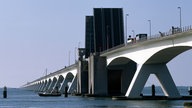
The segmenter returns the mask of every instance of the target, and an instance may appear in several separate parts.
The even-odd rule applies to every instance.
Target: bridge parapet
[[[70,70],[77,68],[77,65],[79,64],[74,64],[69,66],[56,71],[45,76],[41,77],[34,81],[32,82],[38,81],[42,79],[45,79],[50,77],[53,76],[60,74],[64,72],[68,72]]]
[[[48,74],[50,75],[44,76],[41,78],[39,79],[45,79],[47,77],[55,76],[56,75],[67,72],[73,69],[76,69],[78,64],[77,63],[72,65],[71,65],[67,67],[61,69],[55,72]]]
[[[166,32],[159,32],[159,34],[156,34],[146,38],[147,39],[139,39],[141,40],[137,39],[133,40],[133,42],[131,42],[119,45],[109,49],[99,53],[101,54],[99,55],[102,55],[106,53],[114,50],[119,49],[126,46],[127,47],[132,47],[136,45],[137,44],[142,43],[148,41],[157,40],[161,39],[165,37],[172,36],[176,34],[187,32],[192,31],[192,26],[190,25],[191,26],[187,26],[180,28],[182,29],[178,28],[173,28]]]

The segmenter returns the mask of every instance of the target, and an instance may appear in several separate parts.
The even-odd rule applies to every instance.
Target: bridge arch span
[[[54,87],[57,81],[57,78],[55,76],[51,78],[51,81],[49,85],[48,86],[48,91],[50,92],[55,89],[54,88]]]
[[[137,63],[130,59],[125,57],[121,57],[117,58],[113,60],[109,63],[107,67],[108,89],[108,94],[111,95],[125,95],[126,92],[130,84],[134,74],[136,71]]]
[[[52,81],[50,77],[49,79],[45,79],[45,86],[44,86],[42,91],[47,91],[49,86],[50,85]]]
[[[124,65],[132,61],[136,63],[136,62],[131,59],[127,57],[125,57],[121,56],[123,57],[118,57],[113,59],[113,60],[109,62],[107,66],[110,67],[108,66],[120,65]]]
[[[57,78],[57,80],[54,85],[53,88],[53,90],[57,88],[57,89],[61,87],[62,85],[63,80],[64,82],[64,76],[63,75],[59,75]]]
[[[66,76],[67,86],[70,86],[72,82],[72,81],[74,78],[74,77],[73,73],[69,72]]]
[[[36,91],[41,91],[44,85],[45,85],[45,81],[41,80],[40,82],[40,86],[39,87]]]
[[[126,94],[126,96],[132,97],[134,95],[138,97],[142,90],[150,74],[155,74],[160,83],[165,96],[179,98],[180,96],[180,95],[174,82],[168,68],[166,64],[174,58],[179,55],[188,50],[192,49],[192,46],[188,45],[177,45],[175,46],[164,48],[159,49],[156,53],[152,53],[150,58],[146,60],[147,61],[142,64],[139,64],[137,68],[137,70],[135,74],[128,90]],[[136,90],[138,91],[135,91]]]
[[[69,72],[66,74],[66,79],[70,79],[74,78],[74,77],[73,73]]]
[[[44,91],[44,89],[46,86],[48,82],[48,80],[42,80],[42,85],[38,91]]]
[[[176,46],[174,47],[169,47],[161,50],[153,54],[144,64],[154,64],[167,63],[177,56],[188,50],[192,49],[192,46]]]
[[[61,85],[59,89],[62,93],[63,91],[64,93],[65,87],[69,87],[71,84],[74,78],[74,76],[72,72],[67,72],[65,75],[65,76],[64,80],[63,80]]]
[[[58,84],[56,86],[60,87],[62,82],[64,81],[64,76],[63,75],[59,75],[58,80]]]

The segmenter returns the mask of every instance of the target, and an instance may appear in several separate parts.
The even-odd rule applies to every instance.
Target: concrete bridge
[[[114,70],[118,70],[120,75],[116,74],[117,76],[121,77],[122,83],[121,81],[121,91],[125,93],[125,95],[129,97],[129,98],[134,97],[140,97],[140,95],[147,80],[150,74],[154,74],[156,76],[160,83],[165,96],[172,97],[180,97],[180,95],[173,80],[169,71],[166,65],[166,64],[178,55],[192,48],[192,31],[188,31],[186,32],[177,33],[170,35],[161,37],[154,39],[149,40],[138,43],[131,43],[134,45],[128,45],[124,47],[101,54],[101,56],[105,56],[107,60],[107,65],[110,75],[110,69],[113,73]],[[122,84],[126,85],[127,86],[123,86]]]
[[[77,64],[74,64],[68,67],[66,67],[48,75],[42,77],[34,81],[28,83],[23,86],[23,88],[26,88],[28,90],[33,90],[38,92],[43,91],[47,91],[52,92],[56,87],[58,88],[60,92],[64,93],[64,88],[66,87],[70,88],[68,90],[68,92],[72,92],[72,91],[76,90],[76,86],[77,80],[76,75],[77,77]]]
[[[52,91],[56,86],[60,87],[60,90],[63,91],[63,87],[65,87],[69,81],[73,84],[68,88],[72,91],[71,87],[75,87],[75,91],[80,94],[103,95],[101,96],[110,95],[122,95],[126,96],[130,98],[141,98],[140,93],[141,94],[145,84],[150,74],[154,74],[160,82],[164,95],[170,98],[179,98],[181,97],[178,91],[170,73],[166,65],[170,61],[178,55],[192,48],[192,28],[188,27],[178,31],[177,32],[173,31],[168,34],[159,35],[158,37],[141,40],[135,40],[130,43],[127,43],[116,48],[110,49],[106,51],[99,54],[97,53],[93,54],[87,59],[79,59],[78,63],[66,69],[62,69],[47,77],[43,77],[39,79],[25,85],[24,87],[33,89],[34,90],[43,91],[47,89]]]

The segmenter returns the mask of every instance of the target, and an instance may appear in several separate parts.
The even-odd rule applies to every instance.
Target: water
[[[3,99],[2,93],[2,89],[0,89],[1,96],[0,99],[0,108],[183,108],[184,101],[185,102],[191,101],[189,100],[113,100],[110,98],[89,98],[78,96],[73,96],[69,95],[68,98],[63,97],[65,96],[57,97],[39,97],[36,92],[35,94],[33,91],[28,91],[20,89],[8,88],[8,97],[7,99]],[[181,93],[187,95],[187,88],[182,87],[180,90]],[[144,94],[150,94],[150,88],[145,88],[143,91]],[[157,93],[162,91],[157,89]]]

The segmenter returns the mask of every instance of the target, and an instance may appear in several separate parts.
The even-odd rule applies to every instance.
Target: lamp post
[[[133,35],[133,39],[135,36],[135,32],[136,31],[132,30]]]
[[[180,23],[180,30],[182,25],[181,22],[181,7],[178,7],[179,11]]]
[[[76,56],[77,52],[76,54],[77,48],[76,46],[74,51],[75,55],[74,56],[75,60],[74,58],[75,62],[76,64]]]
[[[68,58],[69,56],[68,60],[68,64],[70,67],[70,51],[69,50],[68,55],[69,53]]]
[[[151,39],[151,20],[148,20],[149,24],[149,35]]]
[[[130,14],[126,14],[125,18],[126,16],[125,21],[126,24],[125,25],[125,43],[127,46],[127,19],[129,15]]]

